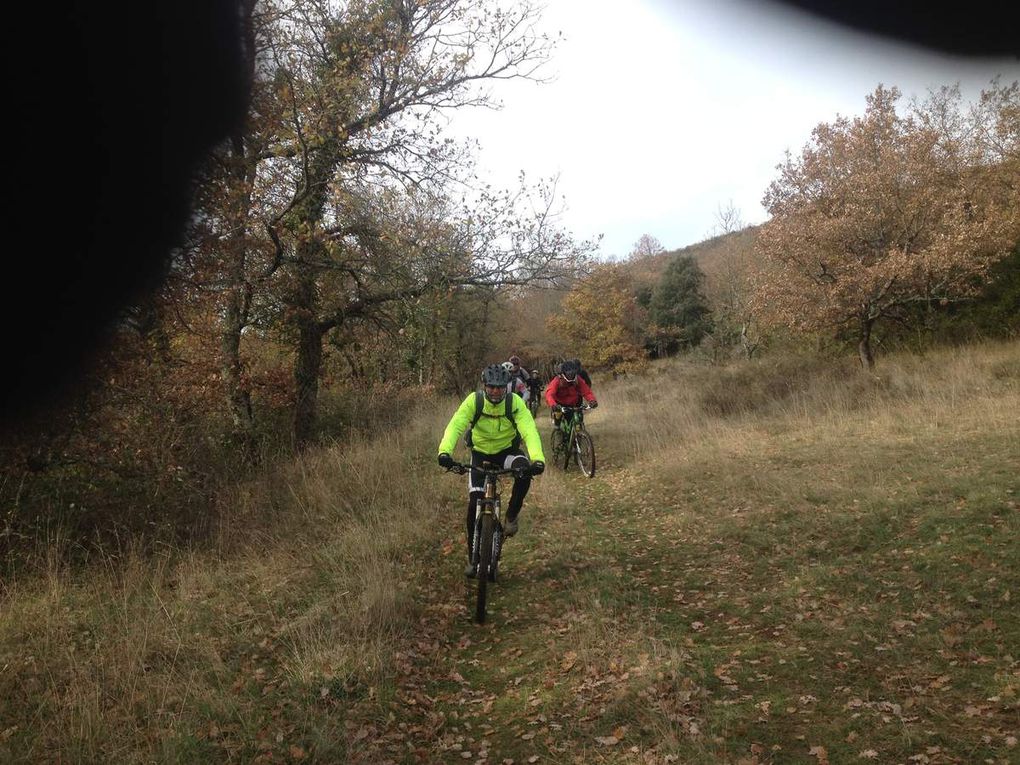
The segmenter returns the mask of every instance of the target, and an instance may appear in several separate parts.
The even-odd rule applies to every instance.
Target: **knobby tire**
[[[574,435],[572,431],[570,437],[564,441],[564,456],[563,467],[564,471],[567,471],[571,462],[574,457]]]
[[[574,453],[578,466],[584,475],[589,478],[594,478],[596,467],[595,451],[593,441],[590,435],[585,430],[579,430],[574,437]]]
[[[478,585],[475,621],[480,624],[484,623],[486,615],[486,601],[489,569],[491,562],[493,547],[494,519],[492,513],[485,513],[482,517],[482,526],[479,544],[479,561],[476,576]]]

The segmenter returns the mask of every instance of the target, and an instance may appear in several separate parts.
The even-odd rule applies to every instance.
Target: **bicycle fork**
[[[471,562],[477,567],[480,562],[480,552],[483,517],[489,514],[493,515],[494,525],[492,559],[493,566],[499,561],[503,539],[501,516],[500,498],[494,495],[494,488],[486,486],[486,496],[478,502],[473,535]]]

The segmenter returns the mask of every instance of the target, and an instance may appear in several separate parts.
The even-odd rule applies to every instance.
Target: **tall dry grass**
[[[0,604],[0,762],[134,762],[251,759],[262,734],[286,747],[288,709],[275,698],[304,699],[298,712],[321,731],[320,756],[342,758],[341,713],[312,703],[321,694],[355,693],[385,684],[394,673],[394,652],[415,633],[421,611],[420,586],[443,539],[460,542],[464,485],[434,468],[435,444],[456,402],[443,398],[409,424],[386,427],[310,453],[236,487],[219,516],[214,544],[197,551],[174,547],[95,556],[85,569],[66,569],[56,553],[43,572],[5,581]],[[1011,433],[1020,463],[1020,345],[1013,343],[947,350],[922,358],[886,357],[874,377],[848,365],[796,358],[777,358],[719,368],[674,361],[655,365],[648,376],[597,385],[603,407],[589,419],[600,455],[610,467],[626,466],[648,488],[657,471],[680,471],[693,462],[723,471],[730,460],[756,460],[777,437],[802,441],[805,449],[827,449],[847,435],[913,439],[927,427]],[[548,515],[577,500],[577,480],[551,469],[535,486],[529,503]],[[583,640],[580,647],[602,645],[612,636],[596,631]],[[769,476],[763,471],[758,489],[767,496]],[[549,428],[544,409],[538,423],[544,438]]]
[[[164,546],[158,554],[140,551],[96,556],[86,568],[67,568],[55,552],[47,572],[5,582],[0,613],[0,760],[7,762],[132,762],[214,760],[225,751],[251,752],[264,712],[266,688],[369,686],[392,672],[393,647],[413,630],[419,607],[414,593],[423,551],[443,533],[430,524],[454,498],[436,473],[420,467],[433,464],[436,434],[443,424],[438,413],[411,425],[314,451],[234,490],[231,509],[220,514],[217,542],[199,552]]]
[[[854,362],[787,356],[715,367],[674,360],[658,364],[647,377],[623,380],[601,387],[600,399],[612,416],[601,422],[593,418],[592,427],[613,458],[626,464],[650,457],[656,462],[673,461],[694,450],[701,452],[714,447],[738,454],[764,448],[771,433],[796,431],[804,438],[838,438],[841,432],[872,430],[877,433],[916,432],[916,426],[1016,430],[1016,411],[1020,411],[1020,345],[1014,341],[944,349],[922,356],[899,354],[883,358],[875,374],[866,373]]]

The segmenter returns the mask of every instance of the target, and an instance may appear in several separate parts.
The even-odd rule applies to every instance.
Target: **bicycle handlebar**
[[[515,475],[527,473],[530,467],[520,468],[513,468],[509,469],[503,468],[486,468],[482,466],[474,467],[460,463],[455,463],[446,469],[447,472],[453,472],[462,475],[473,469],[477,470],[482,473],[491,474],[495,476],[508,475]],[[482,463],[486,465],[492,463]]]

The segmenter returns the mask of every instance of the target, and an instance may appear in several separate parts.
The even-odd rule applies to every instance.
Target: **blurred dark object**
[[[243,28],[253,0],[174,0],[168,3],[66,2],[51,4],[29,3],[12,6],[7,24],[5,94],[8,150],[5,165],[7,243],[0,314],[9,360],[0,388],[0,422],[5,425],[76,386],[84,369],[128,304],[161,284],[171,250],[180,243],[190,210],[193,178],[211,148],[241,126],[247,109],[251,75]]]
[[[989,57],[1020,56],[1020,35],[1017,23],[1020,18],[1020,3],[1002,1],[978,0],[974,2],[948,4],[917,0],[773,0],[868,34],[878,35],[954,55]]]

